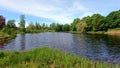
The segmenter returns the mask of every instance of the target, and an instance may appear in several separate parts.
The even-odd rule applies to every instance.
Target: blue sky
[[[98,13],[104,16],[108,15],[111,11],[115,11],[120,9],[120,0],[0,0],[0,15],[2,15],[7,19],[5,20],[15,19],[17,24],[19,21],[19,16],[22,14],[24,14],[26,19],[25,18],[26,22],[26,23],[35,22],[45,23],[49,24],[53,22],[65,24],[66,23],[70,23],[72,22],[74,18],[80,18],[97,13]]]

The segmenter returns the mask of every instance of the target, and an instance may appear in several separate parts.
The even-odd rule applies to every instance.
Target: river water
[[[66,52],[80,56],[86,57],[90,59],[95,60],[106,61],[110,63],[119,63],[120,65],[120,35],[113,35],[97,34],[75,34],[67,33],[57,32],[59,33],[55,32],[45,32],[43,33],[27,34],[18,34],[16,38],[7,42],[3,44],[0,44],[0,50],[7,50],[12,51],[16,50],[19,51],[24,50],[28,50],[39,47],[43,47],[43,46],[59,49]]]

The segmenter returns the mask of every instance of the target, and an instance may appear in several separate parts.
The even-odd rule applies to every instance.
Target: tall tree
[[[24,32],[25,32],[25,16],[23,15],[21,15],[20,18],[19,28]]]

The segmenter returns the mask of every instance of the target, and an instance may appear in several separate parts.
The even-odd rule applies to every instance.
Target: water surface
[[[9,50],[11,51],[16,50],[20,51],[23,50],[27,50],[38,47],[46,46],[48,47],[60,49],[60,50],[68,52],[79,56],[83,56],[89,58],[89,59],[105,61],[112,63],[119,63],[120,65],[120,36],[112,35],[96,34],[78,34],[64,33],[50,32],[47,32],[43,33],[31,34],[27,34],[21,35],[23,34],[18,34],[16,38],[7,42],[8,43],[0,44],[0,50]]]

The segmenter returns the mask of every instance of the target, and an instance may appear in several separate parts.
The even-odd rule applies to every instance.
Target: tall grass
[[[1,32],[0,31],[0,36],[1,40],[3,38],[9,37],[9,35],[5,33]]]
[[[10,52],[0,52],[0,68],[120,68],[116,63],[116,65],[112,65],[107,63],[101,63],[103,62],[89,60],[85,58],[79,57],[72,55],[71,55],[67,53],[62,52],[58,50],[51,49],[51,48],[44,47],[42,48],[37,48],[29,51],[17,52],[18,51]]]

